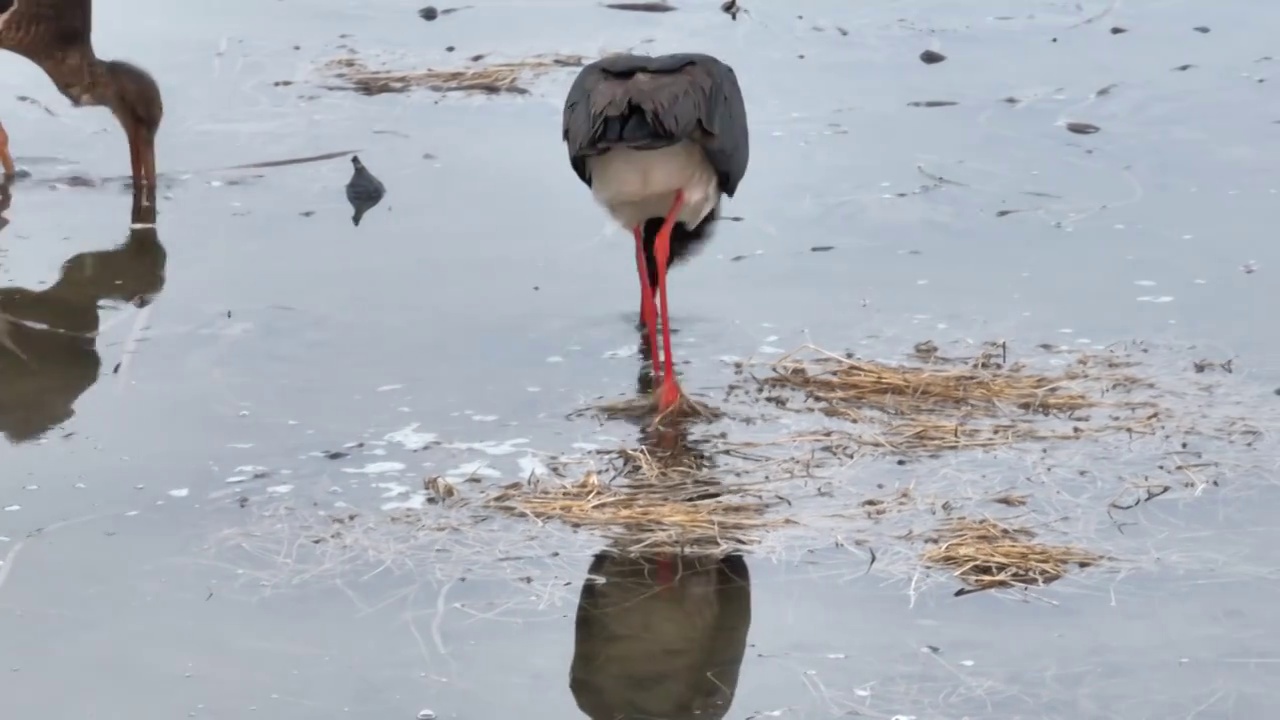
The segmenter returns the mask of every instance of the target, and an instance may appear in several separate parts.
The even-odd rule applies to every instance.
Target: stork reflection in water
[[[734,698],[751,620],[750,576],[742,555],[682,555],[679,572],[672,582],[664,585],[654,581],[652,558],[607,551],[596,554],[583,585],[576,615],[574,652],[569,685],[578,707],[593,720],[718,720],[726,716]]]
[[[165,287],[166,254],[154,224],[154,204],[144,202],[142,193],[135,190],[131,224],[126,241],[113,249],[78,253],[63,263],[58,280],[42,291],[18,287],[0,288],[0,432],[12,443],[34,442],[74,416],[74,404],[97,381],[103,368],[97,346],[97,334],[100,328],[99,307],[102,302],[128,303],[140,308],[150,304]]]

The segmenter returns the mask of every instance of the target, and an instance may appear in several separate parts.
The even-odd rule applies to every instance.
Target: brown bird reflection
[[[0,288],[0,431],[12,444],[35,441],[74,415],[74,403],[99,378],[102,362],[96,347],[100,302],[130,303],[140,308],[149,305],[165,286],[166,253],[153,223],[155,206],[144,203],[142,195],[135,193],[131,227],[125,242],[113,249],[80,253],[64,262],[58,280],[43,291],[17,287]]]
[[[749,571],[742,555],[682,555],[678,560],[678,572],[673,582],[661,586],[654,579],[654,559],[605,551],[596,555],[583,585],[576,618],[574,655],[570,675],[570,688],[580,709],[593,720],[717,720],[726,716],[735,694],[751,619]]]

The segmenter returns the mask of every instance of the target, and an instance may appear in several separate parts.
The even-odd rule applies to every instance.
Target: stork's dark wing
[[[62,53],[72,50],[91,47],[92,0],[17,0],[16,8],[0,30],[0,46],[24,56],[43,67],[56,63]]]
[[[580,178],[587,184],[586,159],[615,147],[657,148],[687,139],[702,146],[717,174],[722,191],[732,196],[745,173],[749,156],[748,133],[744,101],[733,69],[713,57],[697,54],[654,56],[621,55],[606,57],[583,68],[566,97],[562,129],[572,166]]]

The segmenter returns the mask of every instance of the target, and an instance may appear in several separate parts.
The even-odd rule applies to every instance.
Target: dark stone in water
[[[925,64],[930,65],[940,63],[946,60],[946,56],[938,52],[931,50],[925,50],[919,55],[919,59]]]
[[[1084,135],[1093,134],[1100,131],[1100,127],[1089,123],[1079,122],[1067,122],[1066,129],[1072,133]]]
[[[1197,26],[1191,29],[1199,33],[1206,34],[1211,31],[1209,27],[1205,26]]]
[[[358,226],[363,215],[379,203],[385,193],[385,185],[368,171],[357,156],[352,156],[352,162],[354,170],[353,175],[346,187],[346,195],[355,212],[352,218],[353,225]]]
[[[1173,71],[1186,71],[1196,66],[1192,64],[1184,64],[1179,66],[1172,68]]]
[[[953,101],[930,100],[928,101],[919,101],[909,102],[907,106],[914,107],[931,108],[955,106],[960,103]]]
[[[439,12],[437,8],[433,6],[427,6],[418,11],[418,13],[421,18],[427,21],[435,21],[439,16]]]
[[[1110,34],[1115,35],[1122,34],[1128,32],[1128,29],[1123,27],[1118,26],[1110,27]]]
[[[623,2],[619,3],[606,4],[605,7],[617,10],[639,12],[662,13],[673,11],[678,9],[663,2]]]

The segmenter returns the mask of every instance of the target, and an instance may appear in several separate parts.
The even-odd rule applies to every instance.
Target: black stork
[[[647,331],[661,413],[673,408],[682,397],[675,373],[670,338],[666,278],[668,267],[684,258],[711,237],[718,219],[721,194],[734,195],[747,169],[749,154],[748,128],[743,97],[733,68],[712,56],[692,53],[651,56],[624,54],[605,57],[584,67],[569,90],[563,113],[563,135],[573,170],[616,221],[633,232],[641,291],[641,319]],[[663,362],[660,370],[656,351],[659,311],[655,304],[655,289],[660,303]]]
[[[101,60],[96,57],[91,42],[92,0],[0,0],[0,48],[22,55],[43,69],[61,93],[77,106],[99,105],[109,108],[125,130],[130,150],[134,187],[155,187],[154,141],[164,111],[160,92],[152,77],[144,70],[127,62]],[[7,178],[13,178],[16,172],[10,152],[8,135],[0,124],[0,163]]]

